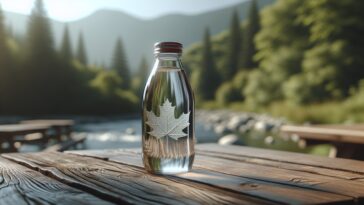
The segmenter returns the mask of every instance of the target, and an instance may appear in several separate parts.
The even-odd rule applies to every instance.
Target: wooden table
[[[364,162],[344,159],[335,159],[302,154],[235,146],[221,146],[214,144],[202,144],[197,146],[196,157],[193,169],[190,173],[180,174],[172,176],[160,176],[147,173],[143,168],[140,150],[125,150],[73,151],[63,153],[52,152],[48,153],[23,153],[3,154],[0,158],[0,204],[45,204],[49,203],[60,204],[206,204],[321,204],[325,203],[344,204],[364,204]]]
[[[337,157],[349,158],[356,159],[364,160],[364,124],[358,124],[356,125],[319,125],[303,126],[285,125],[281,127],[281,132],[288,134],[296,134],[303,139],[305,139],[309,144],[326,143],[330,143],[334,145],[337,149]]]
[[[22,124],[34,124],[50,126],[54,132],[55,138],[60,142],[62,141],[62,137],[63,135],[67,137],[69,140],[72,132],[72,127],[73,127],[75,123],[74,120],[64,119],[39,119],[37,120],[26,120],[19,122]]]
[[[5,151],[10,152],[17,152],[17,148],[13,145],[16,141],[15,137],[20,136],[24,136],[29,134],[40,133],[41,137],[36,141],[40,141],[46,143],[47,143],[48,138],[47,131],[50,127],[48,125],[32,124],[10,124],[6,125],[0,125],[0,152],[3,151],[1,148],[2,143],[6,142],[9,144],[9,148]],[[22,141],[26,141],[28,139],[23,138]]]

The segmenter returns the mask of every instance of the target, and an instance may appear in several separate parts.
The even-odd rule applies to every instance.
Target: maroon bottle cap
[[[156,42],[154,46],[154,52],[157,53],[182,53],[183,44],[176,42]]]

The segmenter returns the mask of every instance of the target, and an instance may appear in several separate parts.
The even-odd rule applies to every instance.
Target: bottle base
[[[147,171],[150,173],[158,175],[171,175],[189,172],[192,168],[192,164],[194,160],[194,155],[184,157],[176,158],[161,158],[149,157],[144,155],[143,157],[144,165]]]

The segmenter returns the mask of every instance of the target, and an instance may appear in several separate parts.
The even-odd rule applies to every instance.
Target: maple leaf
[[[160,111],[160,115],[159,117],[154,114],[153,111],[146,111],[147,118],[146,122],[153,130],[147,133],[159,139],[163,137],[168,136],[176,140],[179,138],[187,136],[187,135],[183,130],[190,124],[189,121],[190,112],[186,113],[188,114],[182,113],[176,120],[174,112],[176,108],[172,106],[171,102],[167,99],[162,106],[159,106]]]

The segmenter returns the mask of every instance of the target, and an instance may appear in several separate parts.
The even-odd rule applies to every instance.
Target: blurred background
[[[200,142],[215,142],[240,144],[328,155],[331,145],[307,146],[297,137],[282,137],[273,130],[284,123],[309,124],[334,123],[356,123],[364,121],[364,2],[356,0],[224,0],[151,1],[143,0],[130,1],[112,0],[63,0],[0,0],[0,111],[2,123],[13,123],[22,119],[59,117],[75,119],[78,123],[76,131],[87,135],[86,147],[90,149],[140,146],[140,104],[145,83],[153,64],[153,43],[160,41],[178,41],[184,44],[183,62],[195,93],[197,112],[196,138]]]

